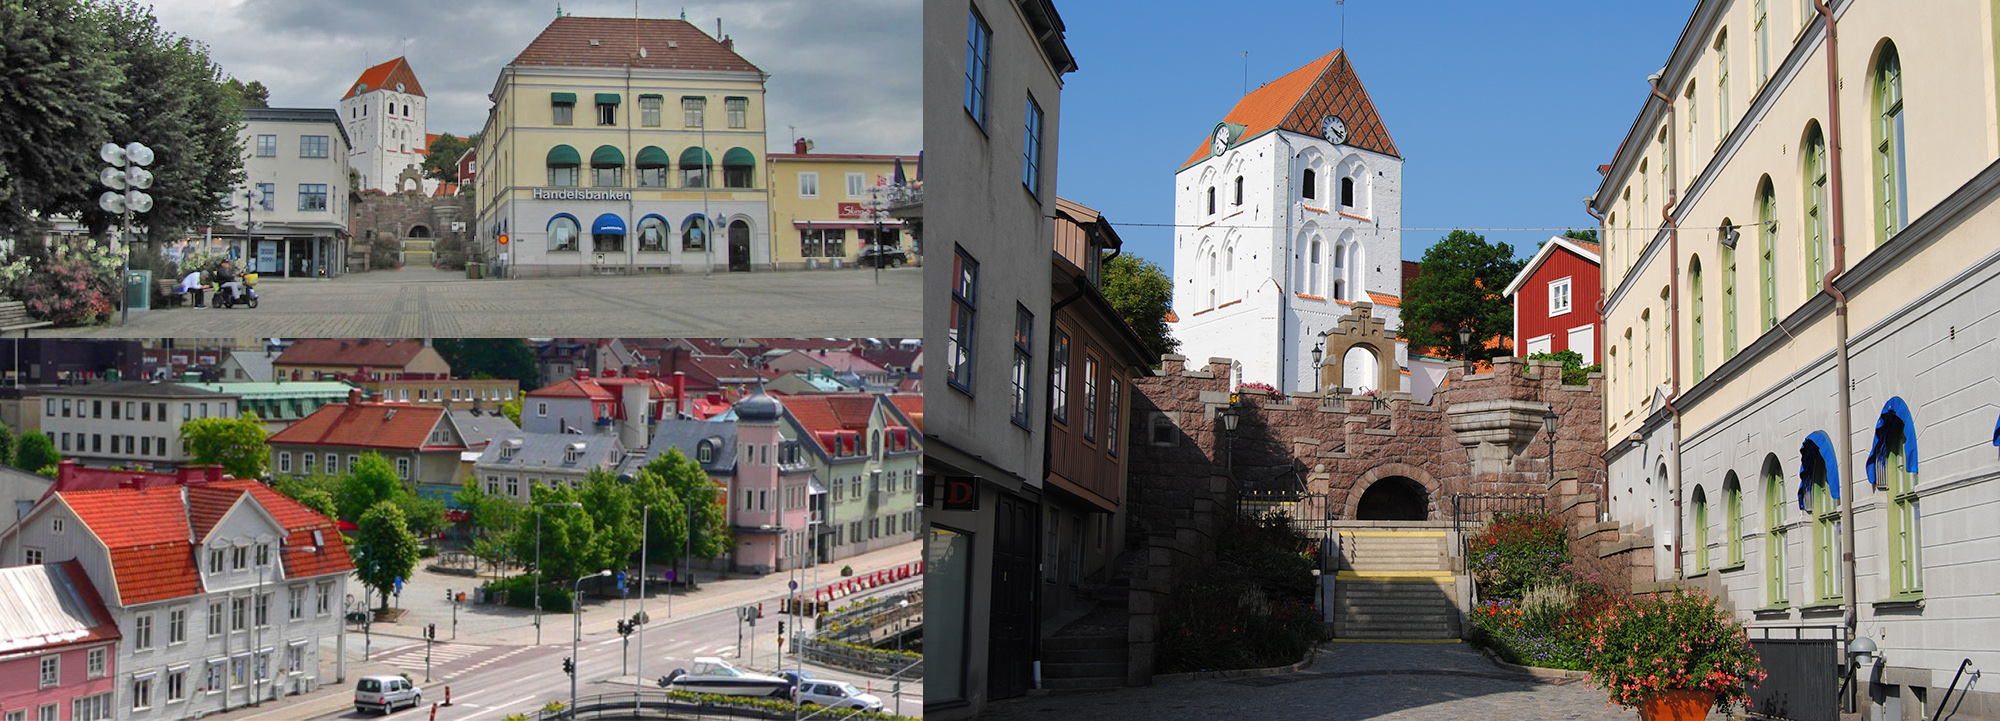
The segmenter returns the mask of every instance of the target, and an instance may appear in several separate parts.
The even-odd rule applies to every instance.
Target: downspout
[[[1288,327],[1291,294],[1297,289],[1288,289],[1291,280],[1290,271],[1292,254],[1289,250],[1292,237],[1292,221],[1293,185],[1296,169],[1294,165],[1296,154],[1289,140],[1280,131],[1275,137],[1287,146],[1286,188],[1284,197],[1279,205],[1285,214],[1285,235],[1277,245],[1283,260],[1284,272],[1278,284],[1279,289],[1280,311],[1277,318],[1278,340],[1277,344],[1279,381],[1281,386],[1284,382],[1288,336]]]
[[[1850,639],[1858,625],[1853,509],[1850,364],[1849,359],[1848,299],[1835,285],[1835,279],[1844,273],[1844,231],[1843,176],[1841,162],[1840,118],[1838,96],[1839,87],[1836,24],[1831,7],[1823,0],[1814,0],[1814,8],[1825,21],[1827,50],[1827,85],[1829,112],[1830,173],[1832,266],[1823,277],[1823,286],[1835,303],[1838,435],[1836,440],[1838,457],[1846,461],[1838,466],[1839,479],[1829,479],[1841,486],[1841,537],[1845,606],[1844,622]]]
[[[1609,261],[1608,254],[1601,254],[1600,259],[1599,286],[1599,296],[1594,305],[1598,318],[1594,332],[1598,335],[1593,338],[1600,359],[1604,358],[1602,334],[1603,310],[1609,295],[1608,284],[1608,275],[1603,268]],[[1611,231],[1604,218],[1594,207],[1595,196],[1586,196],[1584,200],[1586,213],[1597,221],[1600,241],[1608,240],[1608,235]],[[1607,480],[1602,496],[1605,500],[1604,508],[1600,512],[1599,521],[1612,517],[1610,486]],[[1609,417],[1606,413],[1605,429],[1608,446]],[[1608,384],[1599,386],[1601,390],[1608,390]],[[1608,247],[1600,242],[1600,249]]]
[[[1677,133],[1673,132],[1673,123],[1676,113],[1672,97],[1660,91],[1659,84],[1664,79],[1663,72],[1651,77],[1651,93],[1664,102],[1667,116],[1667,137],[1669,162],[1664,163],[1667,198],[1661,210],[1664,226],[1668,232],[1670,265],[1669,302],[1667,322],[1673,324],[1674,331],[1668,337],[1670,356],[1670,389],[1665,404],[1673,417],[1670,438],[1673,463],[1672,474],[1674,518],[1673,541],[1673,565],[1676,579],[1682,578],[1684,547],[1683,494],[1679,459],[1681,436],[1681,417],[1676,402],[1680,388],[1680,326],[1678,311],[1680,269],[1678,251],[1678,227],[1672,212],[1677,203]]]

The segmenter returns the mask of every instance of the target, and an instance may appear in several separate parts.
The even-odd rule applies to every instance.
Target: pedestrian
[[[192,297],[194,308],[204,308],[202,274],[198,267],[191,270],[180,282],[178,287],[179,291]]]

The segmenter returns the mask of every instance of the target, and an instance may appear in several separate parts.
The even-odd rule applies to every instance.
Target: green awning
[[[755,166],[756,160],[752,152],[740,147],[734,147],[725,153],[722,165],[726,167]]]
[[[576,94],[571,92],[552,92],[551,99],[553,104],[575,104],[576,100]]]
[[[655,146],[646,146],[637,153],[635,166],[642,169],[655,168],[670,168],[673,160],[660,148]]]
[[[637,96],[640,100],[651,99],[656,99],[663,100],[664,96],[660,94],[641,94]]]
[[[704,149],[697,147],[689,147],[682,152],[679,157],[679,165],[683,168],[695,168],[708,167],[713,165],[712,157]]]
[[[593,153],[591,157],[591,166],[596,168],[619,167],[624,166],[624,154],[617,148],[610,145],[601,145]]]
[[[615,105],[620,104],[621,100],[620,94],[616,93],[597,93],[594,101],[598,104],[604,104]]]
[[[581,165],[580,155],[574,148],[565,144],[554,146],[548,153],[546,163],[547,167],[577,167]]]

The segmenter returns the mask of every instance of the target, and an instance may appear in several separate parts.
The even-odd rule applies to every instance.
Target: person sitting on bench
[[[203,292],[205,287],[202,282],[202,274],[198,268],[188,273],[180,282],[177,288],[179,292],[190,296],[193,301],[193,307],[198,308],[204,307],[203,300]]]

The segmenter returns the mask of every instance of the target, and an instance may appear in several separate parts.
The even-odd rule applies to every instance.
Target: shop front
[[[764,204],[734,200],[711,202],[706,217],[699,202],[636,199],[631,191],[546,188],[533,190],[533,199],[507,202],[481,225],[482,242],[508,277],[557,277],[601,274],[698,273],[708,270],[746,271],[769,266],[768,241],[758,227]]]

